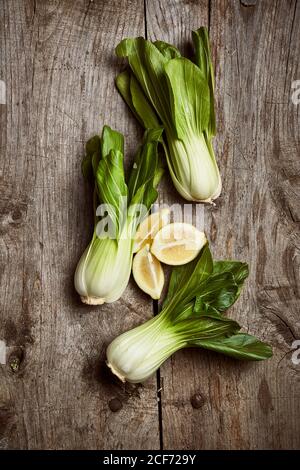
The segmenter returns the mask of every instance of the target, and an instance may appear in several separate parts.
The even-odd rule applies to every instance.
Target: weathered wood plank
[[[210,2],[210,29],[216,68],[216,93],[218,124],[218,134],[215,145],[223,179],[223,193],[215,208],[206,209],[205,224],[215,256],[221,258],[234,258],[249,261],[251,274],[240,300],[230,313],[250,332],[271,343],[274,348],[274,358],[264,363],[241,363],[199,350],[184,351],[177,354],[161,368],[163,437],[164,448],[246,449],[251,448],[299,448],[300,397],[300,368],[291,361],[292,341],[300,336],[298,315],[299,295],[299,186],[299,108],[291,102],[291,81],[299,78],[299,28],[300,12],[299,3],[266,1],[248,2],[222,0]],[[207,23],[207,13],[204,2],[169,2],[150,1],[147,8],[147,27],[151,38],[159,38],[182,45],[189,37],[191,29]],[[204,397],[204,405],[197,409],[192,407],[191,400],[195,393]],[[174,201],[174,197],[165,189],[161,197],[164,202]]]
[[[10,350],[6,366],[0,366],[0,448],[153,448],[159,447],[158,415],[155,378],[142,387],[123,387],[108,376],[103,365],[106,344],[114,337],[152,314],[152,303],[131,284],[122,299],[111,306],[92,308],[81,305],[73,288],[73,274],[77,261],[91,234],[92,213],[90,188],[82,181],[80,166],[85,141],[106,123],[125,133],[130,157],[141,133],[115,90],[113,81],[117,68],[113,55],[114,47],[123,36],[144,34],[144,1],[91,1],[85,0],[41,1],[1,0],[1,79],[5,80],[7,88],[7,106],[1,105],[1,307],[0,340],[5,340]],[[124,406],[117,414],[111,412],[107,403],[116,396]]]

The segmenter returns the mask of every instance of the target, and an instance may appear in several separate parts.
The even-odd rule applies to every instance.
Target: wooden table
[[[300,77],[300,4],[295,0],[200,0],[196,1],[166,0],[1,0],[1,58],[0,79],[6,83],[6,104],[0,104],[1,160],[1,308],[0,339],[7,344],[7,363],[0,366],[0,447],[30,449],[245,449],[300,448],[300,365],[291,345],[300,335],[299,296],[299,228],[300,214],[299,191],[299,94],[292,88]],[[249,261],[251,274],[240,300],[230,312],[247,330],[274,345],[274,358],[261,363],[242,363],[200,350],[187,350],[177,353],[161,367],[160,375],[140,386],[124,386],[110,378],[104,364],[106,346],[116,335],[153,316],[153,303],[131,282],[119,302],[94,309],[81,304],[73,288],[73,273],[80,254],[91,236],[92,222],[91,192],[81,175],[80,166],[86,140],[106,123],[126,134],[128,164],[143,133],[114,88],[114,78],[123,65],[114,55],[114,47],[123,37],[145,35],[151,39],[163,39],[189,51],[190,32],[201,25],[209,26],[216,73],[216,100],[218,127],[215,147],[223,181],[223,192],[215,207],[205,207],[205,226],[215,257]],[[171,187],[166,176],[160,190],[160,202],[183,202]],[[201,408],[193,408],[190,398],[199,393],[203,399]],[[114,397],[123,408],[115,413],[109,408]]]

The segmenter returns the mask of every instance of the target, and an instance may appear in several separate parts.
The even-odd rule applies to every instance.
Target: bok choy
[[[158,159],[157,146],[161,137],[162,129],[149,130],[145,132],[143,142],[137,153],[128,183],[126,184],[123,164],[124,146],[124,140],[121,134],[105,126],[103,130],[102,137],[96,136],[89,140],[86,146],[86,155],[83,161],[82,168],[84,175],[94,182],[94,205],[95,219],[93,235],[91,241],[81,257],[75,273],[75,287],[84,303],[95,305],[112,302],[120,298],[128,283],[131,270],[134,237],[138,226],[141,221],[147,214],[157,197],[156,187],[160,179],[162,172]]]
[[[137,382],[143,382],[149,377],[175,352],[180,349],[190,347],[200,347],[218,352],[238,359],[249,360],[263,360],[272,356],[271,347],[248,334],[240,332],[240,325],[235,321],[226,317],[223,313],[238,299],[244,281],[248,275],[248,269],[247,264],[236,261],[213,261],[207,244],[198,257],[188,264],[177,267],[172,271],[167,295],[160,314],[130,331],[124,333],[112,341],[107,350],[107,363],[110,368],[122,381]]]
[[[124,39],[116,48],[116,54],[120,57],[127,57],[131,71],[122,72],[116,79],[116,86],[126,102],[142,125],[146,128],[160,126],[164,126],[164,148],[169,169],[173,182],[178,192],[187,200],[203,202],[211,202],[219,196],[221,191],[221,180],[212,144],[212,139],[216,132],[216,125],[214,105],[214,77],[207,29],[203,27],[192,33],[195,50],[194,62],[182,57],[176,48],[161,41],[151,42],[140,37],[133,39]]]

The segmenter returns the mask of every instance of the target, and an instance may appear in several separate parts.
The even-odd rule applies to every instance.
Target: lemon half
[[[160,261],[169,265],[183,265],[195,259],[207,241],[205,234],[194,227],[193,225],[185,223],[173,223],[163,227],[155,236],[151,248],[152,254]]]
[[[154,299],[159,299],[164,285],[164,275],[162,267],[160,263],[150,251],[150,245],[146,244],[135,256],[133,260],[132,271],[135,281],[142,291],[148,294]]]

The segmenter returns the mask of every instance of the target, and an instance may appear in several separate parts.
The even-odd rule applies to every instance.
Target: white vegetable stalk
[[[107,365],[116,376],[123,382],[127,381],[133,383],[137,383],[142,382],[149,378],[162,364],[167,359],[180,348],[184,347],[184,343],[178,341],[176,333],[167,328],[167,323],[166,318],[156,317],[128,332],[124,333],[115,339],[107,348]]]
[[[199,135],[188,135],[184,141],[171,137],[167,136],[168,145],[170,157],[165,146],[165,150],[172,179],[175,186],[180,195],[187,200],[201,202],[211,203],[220,196],[222,185],[219,171],[211,145],[206,142],[204,134]]]
[[[99,238],[95,233],[92,240],[84,252],[77,266],[75,274],[75,288],[80,295],[82,302],[91,305],[100,305],[104,303],[110,303],[115,301],[121,297],[128,283],[131,271],[132,257],[132,247],[133,241],[129,238],[122,238],[118,240],[109,238]]]

